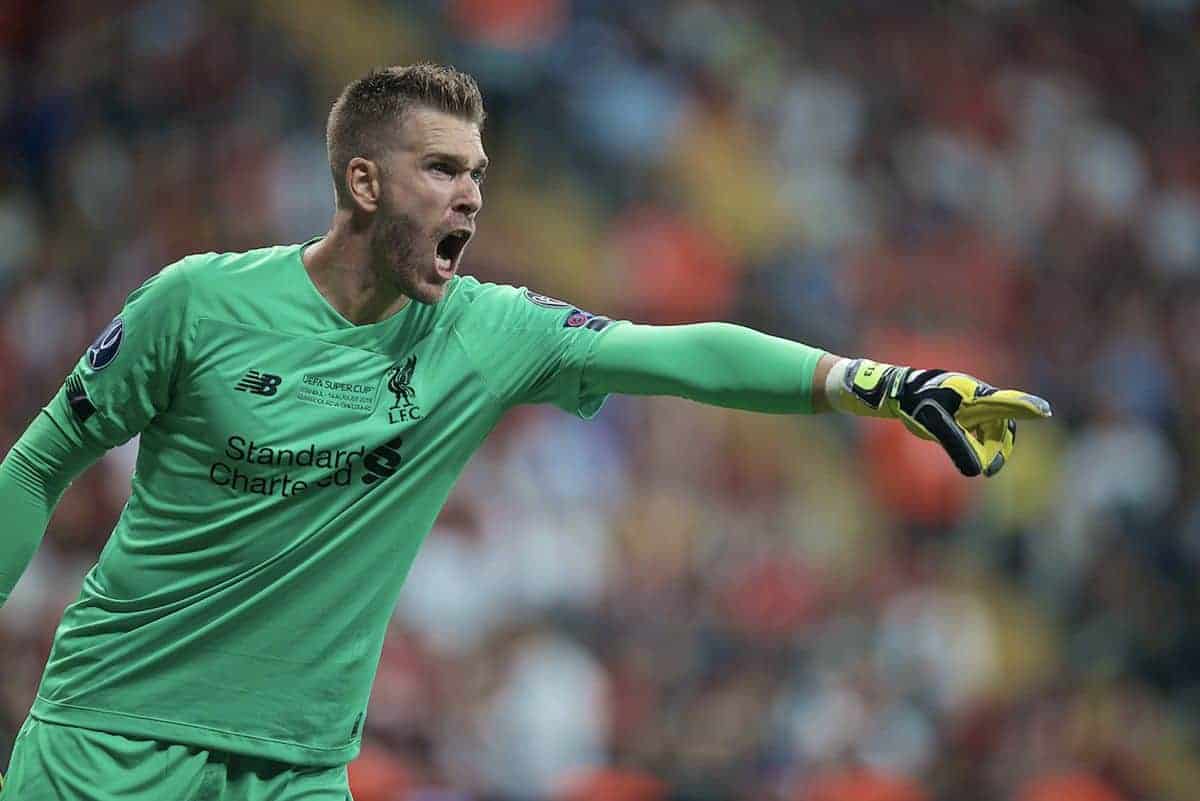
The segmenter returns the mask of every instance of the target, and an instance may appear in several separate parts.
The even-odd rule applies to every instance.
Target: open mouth
[[[472,235],[472,231],[465,229],[457,229],[443,236],[438,242],[436,249],[436,266],[439,272],[448,277],[453,275],[462,252]]]

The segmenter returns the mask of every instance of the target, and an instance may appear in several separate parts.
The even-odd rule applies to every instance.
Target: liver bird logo
[[[415,390],[410,386],[417,359],[416,355],[412,355],[402,365],[398,363],[390,368],[388,372],[388,388],[395,397],[395,402],[391,408],[395,409],[412,403],[415,397]]]

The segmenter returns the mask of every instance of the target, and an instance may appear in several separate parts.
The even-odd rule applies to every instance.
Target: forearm
[[[815,348],[727,323],[706,323],[690,325],[670,326],[620,325],[598,342],[584,373],[584,385],[592,391],[642,395],[673,395],[713,405],[770,413],[811,413],[829,408],[824,397],[824,377],[837,358]]]
[[[3,519],[0,532],[0,607],[5,602],[36,551],[55,506],[71,480],[103,453],[103,447],[83,445],[76,433],[59,425],[48,411],[42,411],[12,448],[0,465],[0,508]]]
[[[939,442],[964,476],[994,475],[1004,466],[1013,448],[1017,419],[1038,419],[1051,417],[1051,406],[1042,398],[1016,390],[999,390],[967,374],[881,363],[862,358],[846,359],[797,343],[727,324],[709,323],[670,327],[619,325],[597,342],[582,373],[583,394],[608,393],[675,395],[714,405],[772,413],[813,413],[832,409],[849,414],[900,419],[911,432],[921,438]]]

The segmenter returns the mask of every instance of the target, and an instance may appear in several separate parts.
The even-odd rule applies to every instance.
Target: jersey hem
[[[361,744],[358,740],[344,746],[333,748],[320,748],[297,743],[181,722],[147,717],[129,713],[78,706],[49,700],[38,694],[30,711],[30,716],[44,722],[100,731],[126,736],[162,741],[296,765],[319,767],[333,767],[346,764],[357,757]]]

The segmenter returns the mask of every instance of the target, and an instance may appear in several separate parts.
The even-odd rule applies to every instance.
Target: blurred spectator
[[[1095,776],[1084,773],[1069,773],[1043,777],[1032,781],[1024,787],[1017,797],[1017,801],[1123,801],[1123,797]]]
[[[412,778],[410,774],[398,760],[385,749],[372,745],[364,745],[359,757],[350,764],[348,772],[351,792],[357,801],[412,801]]]
[[[925,801],[930,798],[928,793],[911,779],[858,767],[849,767],[842,770],[833,770],[807,781],[794,797],[796,801]]]
[[[594,771],[570,778],[565,783],[566,787],[555,795],[554,801],[666,801],[666,788],[662,782],[652,777],[634,772],[610,769]]]

